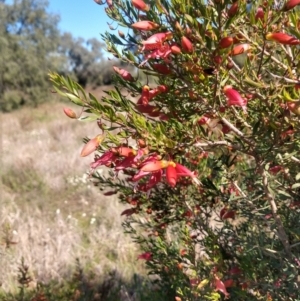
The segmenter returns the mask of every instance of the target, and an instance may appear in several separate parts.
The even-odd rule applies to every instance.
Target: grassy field
[[[143,262],[137,261],[138,248],[122,231],[121,223],[123,218],[119,215],[124,209],[114,196],[102,196],[96,187],[90,185],[87,172],[94,155],[82,159],[79,154],[83,146],[82,138],[86,136],[93,137],[99,133],[96,123],[84,123],[69,119],[63,114],[63,107],[70,106],[56,100],[42,105],[38,108],[27,108],[11,113],[1,115],[2,130],[1,195],[0,228],[1,233],[0,258],[0,296],[19,293],[20,277],[20,270],[24,269],[21,264],[22,257],[28,268],[29,279],[25,285],[33,289],[42,284],[51,282],[62,283],[74,279],[74,275],[85,277],[89,284],[105,290],[118,290],[118,296],[115,300],[134,300],[130,291],[133,279],[136,283],[145,273]],[[106,300],[99,297],[100,291],[87,300]],[[118,288],[112,288],[117,281]]]

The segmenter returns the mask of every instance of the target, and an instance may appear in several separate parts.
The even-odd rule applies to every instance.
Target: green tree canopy
[[[12,4],[0,3],[0,27],[1,75],[1,97],[0,108],[6,112],[23,104],[37,104],[42,101],[50,93],[47,89],[48,85],[46,74],[49,69],[53,69],[58,70],[57,66],[60,62],[55,56],[55,52],[58,44],[60,35],[57,26],[59,20],[59,16],[51,14],[47,11],[48,2],[39,0],[14,0]]]
[[[50,70],[54,70],[63,75],[69,75],[84,86],[93,85],[110,84],[112,77],[112,64],[120,64],[115,61],[108,61],[103,55],[104,44],[96,39],[74,38],[71,33],[61,33],[58,27],[60,17],[48,11],[49,2],[45,0],[15,0],[8,2],[0,0],[0,111],[9,111],[24,105],[36,105],[49,99],[50,88],[47,74]]]

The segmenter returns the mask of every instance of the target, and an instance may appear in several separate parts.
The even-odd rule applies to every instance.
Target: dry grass
[[[100,277],[113,270],[117,270],[122,277],[129,279],[135,273],[143,273],[143,265],[136,260],[138,252],[137,246],[132,243],[129,237],[123,234],[121,225],[122,221],[120,214],[123,208],[114,197],[103,197],[96,188],[91,186],[86,175],[92,156],[85,158],[80,158],[79,154],[83,145],[82,138],[86,136],[93,137],[99,133],[95,123],[81,123],[67,118],[62,111],[63,107],[70,105],[56,102],[49,102],[36,109],[25,108],[17,112],[1,115],[2,123],[2,163],[1,174],[2,178],[0,222],[1,239],[0,252],[0,264],[1,268],[0,281],[4,290],[9,291],[14,289],[16,284],[16,272],[22,256],[30,267],[34,281],[46,282],[55,279],[59,280],[69,276],[78,257],[84,269],[91,271]]]

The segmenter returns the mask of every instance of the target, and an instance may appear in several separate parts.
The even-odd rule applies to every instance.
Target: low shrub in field
[[[141,80],[122,68],[113,68],[116,74],[115,89],[110,91],[99,101],[91,94],[86,93],[76,82],[53,73],[49,75],[57,92],[82,108],[78,112],[65,108],[65,114],[72,119],[96,121],[100,133],[86,139],[80,156],[95,155],[90,165],[94,184],[100,187],[106,195],[118,194],[120,201],[129,206],[121,215],[125,216],[124,228],[143,249],[139,259],[145,261],[150,274],[158,275],[156,282],[175,293],[165,300],[300,300],[299,289],[300,256],[299,199],[300,176],[299,171],[299,127],[300,89],[299,70],[300,46],[298,1],[292,0],[282,3],[271,0],[249,3],[243,0],[233,1],[160,1],[146,3],[142,0],[122,1],[105,1],[107,14],[121,26],[134,30],[116,35],[107,33],[103,36],[112,55],[137,68],[156,82],[150,85],[148,80]],[[106,166],[111,172],[110,176],[104,176],[96,172],[100,166]]]
[[[158,290],[146,280],[135,274],[130,282],[123,280],[121,276],[115,271],[111,272],[104,277],[99,278],[92,273],[88,274],[84,273],[79,260],[77,260],[72,277],[59,282],[54,280],[46,283],[34,282],[31,276],[30,267],[26,265],[23,257],[19,265],[17,278],[19,288],[18,292],[13,294],[9,293],[0,292],[0,296],[1,300],[10,301],[63,301],[67,300],[82,301],[98,301],[102,300],[111,301],[148,301],[155,300],[162,301],[167,299],[170,292],[166,291],[162,292]]]

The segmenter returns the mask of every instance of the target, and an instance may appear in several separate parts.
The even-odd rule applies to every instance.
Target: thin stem
[[[241,148],[241,146],[237,144],[232,144],[226,141],[209,141],[205,142],[199,142],[193,145],[196,147],[203,148],[207,147],[208,148],[212,148],[218,146],[226,146],[234,150],[240,150]]]
[[[278,213],[276,212],[278,211],[277,206],[275,200],[273,196],[270,192],[269,189],[268,178],[266,170],[263,170],[262,174],[264,190],[274,218],[275,222],[277,226],[277,233],[280,240],[282,244],[289,259],[290,261],[292,258],[291,247],[281,219]]]

